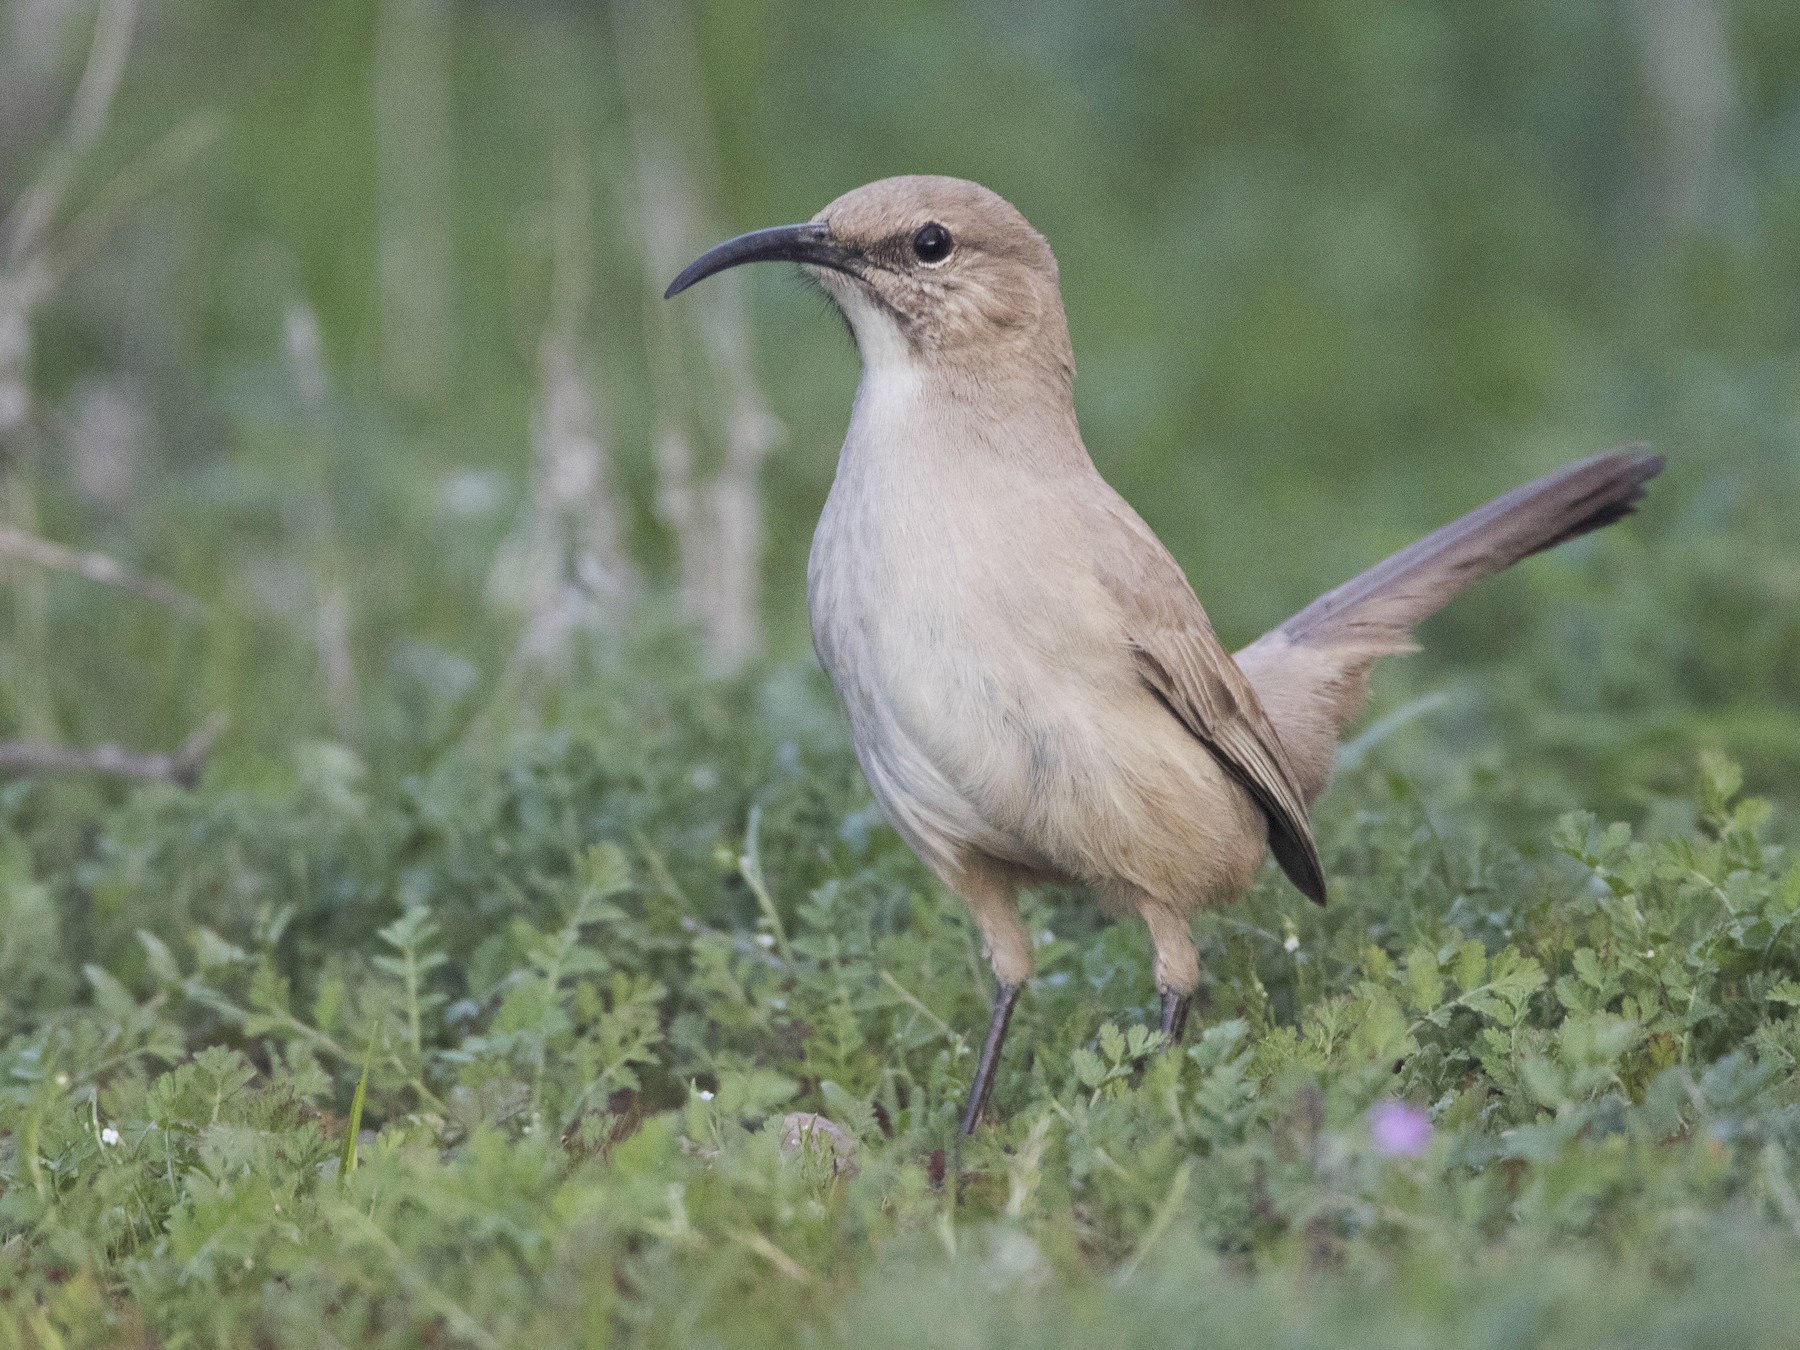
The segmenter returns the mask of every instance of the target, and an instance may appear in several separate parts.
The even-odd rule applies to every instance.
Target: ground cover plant
[[[524,739],[481,769],[462,760],[383,790],[346,751],[324,752],[289,793],[141,791],[111,817],[68,872],[10,877],[6,978],[45,1003],[5,1044],[5,1307],[21,1343],[701,1343],[1052,1344],[1206,1338],[1232,1343],[1631,1344],[1787,1344],[1800,1309],[1795,1060],[1800,1050],[1800,868],[1767,839],[1768,810],[1718,757],[1697,770],[1692,827],[1656,841],[1572,812],[1543,859],[1442,839],[1405,781],[1356,776],[1359,806],[1328,829],[1340,899],[1317,914],[1294,905],[1271,876],[1247,904],[1199,923],[1210,982],[1191,1043],[1158,1055],[1145,941],[1065,901],[1040,902],[1041,965],[997,1093],[1003,1117],[965,1148],[960,1197],[944,1173],[984,994],[971,926],[871,817],[842,751],[817,757],[711,728],[757,719],[700,684],[641,717]]]
[[[1438,5],[1085,7],[654,4],[0,0],[0,1346],[657,1345],[1790,1346],[1800,1325],[1800,440],[1795,434],[1800,10],[1782,3]],[[973,926],[876,816],[806,642],[800,575],[854,382],[854,355],[805,293],[769,276],[671,315],[652,301],[678,264],[733,229],[804,217],[853,183],[916,168],[982,177],[1023,206],[1058,249],[1095,457],[1175,550],[1232,646],[1455,513],[1576,455],[1643,438],[1670,458],[1640,516],[1476,588],[1424,629],[1422,655],[1387,666],[1316,820],[1334,901],[1317,911],[1269,869],[1243,904],[1196,921],[1206,981],[1183,1046],[1158,1043],[1147,940],[1068,892],[1030,898],[1040,971],[1019,1006],[990,1121],[956,1156],[951,1137],[990,993]]]

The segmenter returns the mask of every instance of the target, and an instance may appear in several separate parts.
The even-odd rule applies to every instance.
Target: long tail
[[[1324,595],[1236,655],[1269,710],[1309,797],[1322,790],[1329,777],[1338,735],[1362,708],[1370,663],[1380,655],[1412,649],[1411,630],[1467,586],[1534,554],[1629,516],[1665,461],[1631,446],[1574,463],[1521,486],[1436,531]]]

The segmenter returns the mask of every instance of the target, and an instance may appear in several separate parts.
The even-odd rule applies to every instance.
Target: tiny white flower
[[[1643,953],[1643,957],[1646,959],[1654,959],[1656,955],[1656,952],[1654,948],[1647,948]]]
[[[1297,935],[1290,934],[1283,942],[1283,947],[1286,952],[1291,953],[1296,952],[1300,946],[1300,941]]]
[[[701,1101],[710,1101],[714,1099],[715,1093],[709,1090],[699,1089],[696,1094]]]
[[[100,1132],[100,1142],[106,1146],[115,1146],[121,1143],[121,1135],[113,1126],[107,1126]]]
[[[772,934],[764,933],[760,933],[756,935],[755,941],[766,950],[775,947],[775,939]]]
[[[59,1072],[54,1075],[53,1081],[57,1087],[68,1087],[70,1080],[69,1075],[65,1072]]]

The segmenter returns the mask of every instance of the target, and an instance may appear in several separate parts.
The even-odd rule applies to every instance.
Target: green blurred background
[[[0,385],[9,360],[30,408],[3,431],[6,525],[167,579],[206,607],[198,616],[79,578],[19,565],[0,600],[0,733],[168,749],[216,709],[233,719],[210,771],[246,785],[292,778],[296,744],[341,741],[384,776],[414,773],[469,736],[567,717],[582,688],[622,663],[655,680],[668,646],[641,640],[732,596],[730,577],[696,580],[660,447],[685,446],[700,488],[747,436],[765,545],[713,557],[756,596],[749,636],[713,643],[710,668],[807,672],[802,568],[857,378],[854,349],[797,278],[755,268],[667,307],[655,295],[678,263],[727,233],[799,219],[864,180],[919,170],[975,177],[1016,202],[1058,251],[1080,373],[1076,394],[1094,458],[1172,546],[1228,641],[1245,642],[1329,585],[1530,474],[1617,443],[1650,440],[1671,462],[1642,517],[1479,589],[1427,628],[1426,655],[1384,672],[1375,711],[1419,715],[1381,740],[1380,754],[1446,800],[1477,791],[1491,820],[1532,822],[1567,804],[1639,812],[1688,779],[1697,748],[1717,745],[1747,764],[1751,788],[1792,800],[1800,777],[1800,443],[1800,9],[1786,0],[1448,0],[1444,3],[827,3],[276,0],[4,0],[0,5],[0,202],[11,208],[0,294]],[[23,305],[20,203],[66,167],[36,255],[55,260],[55,284]],[[114,54],[117,94],[70,152]],[[595,538],[592,502],[623,536]]]
[[[1800,1007],[1800,528],[1800,7],[1791,0],[1392,0],[838,5],[707,0],[0,0],[0,1344],[649,1343],[1140,1343],[1442,1345],[1792,1344]],[[1133,1068],[1154,994],[1144,933],[1056,893],[1028,901],[1040,956],[959,1207],[941,1180],[987,978],[963,911],[877,822],[806,637],[802,570],[857,380],[856,353],[816,292],[780,268],[732,271],[665,305],[659,291],[681,265],[728,233],[800,219],[868,179],[921,170],[973,176],[1014,200],[1057,249],[1080,371],[1076,396],[1094,458],[1171,545],[1228,642],[1244,643],[1331,585],[1529,476],[1613,445],[1649,440],[1670,460],[1639,517],[1485,582],[1425,626],[1421,656],[1389,663],[1316,821],[1335,901],[1316,911],[1269,871],[1244,904],[1197,921],[1208,983],[1187,1053]],[[14,770],[51,746],[168,751],[225,713],[198,790]],[[858,1140],[861,1177],[781,1152],[785,1110],[826,1111]],[[1364,1111],[1391,1094],[1436,1120],[1426,1158],[1376,1157]]]

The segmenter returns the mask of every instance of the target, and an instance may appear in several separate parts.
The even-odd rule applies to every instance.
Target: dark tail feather
[[[1663,467],[1663,459],[1631,449],[1583,460],[1519,487],[1416,542],[1320,598],[1236,655],[1276,726],[1304,795],[1310,803],[1329,781],[1339,736],[1362,708],[1372,661],[1384,654],[1411,650],[1411,630],[1469,585],[1528,556],[1611,523],[1632,512],[1646,485]]]
[[[1536,553],[1617,521],[1633,512],[1649,481],[1663,469],[1664,460],[1635,446],[1574,463],[1523,485],[1443,527],[1312,602],[1275,630],[1292,644],[1311,647],[1357,646],[1372,653],[1407,647],[1411,629],[1469,585]]]

